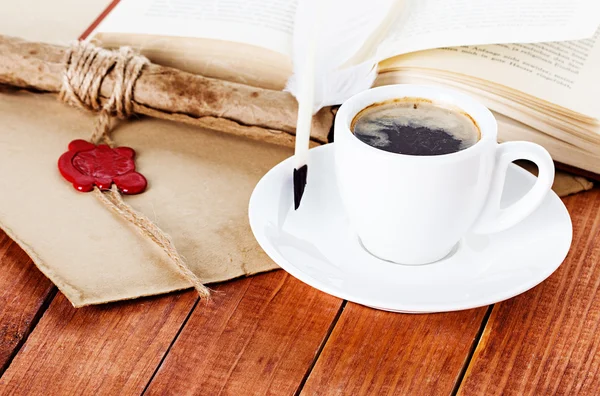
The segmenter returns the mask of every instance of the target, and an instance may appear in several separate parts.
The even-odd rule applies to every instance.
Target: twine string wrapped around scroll
[[[144,57],[137,54],[130,48],[124,47],[116,51],[105,50],[88,43],[75,42],[65,54],[65,67],[62,86],[59,95],[60,100],[80,108],[99,112],[96,124],[89,141],[95,144],[105,144],[113,148],[114,144],[110,136],[113,117],[127,119],[133,112],[132,98],[135,84],[143,68],[149,61]],[[93,191],[94,196],[108,208],[124,220],[130,223],[143,235],[159,246],[169,258],[178,272],[192,284],[201,297],[209,298],[209,291],[189,268],[177,250],[171,238],[146,216],[135,210],[124,201],[116,185],[112,184],[110,190],[103,191],[96,186]],[[103,105],[99,97],[102,80],[112,71],[115,75],[115,82],[109,98]]]

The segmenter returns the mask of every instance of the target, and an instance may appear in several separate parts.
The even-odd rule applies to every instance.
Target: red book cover
[[[82,40],[86,39],[91,33],[99,24],[114,8],[119,2],[119,0],[113,0],[107,7],[93,22],[80,36],[79,39]]]

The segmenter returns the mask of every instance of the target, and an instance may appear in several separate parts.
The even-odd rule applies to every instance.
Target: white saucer
[[[294,164],[291,157],[276,166],[259,181],[251,197],[249,207],[250,224],[256,238],[263,249],[279,266],[298,279],[320,290],[343,299],[383,310],[420,313],[451,311],[484,306],[513,297],[539,284],[556,270],[567,255],[572,239],[571,219],[561,200],[552,191],[537,211],[518,225],[506,231],[488,236],[468,235],[461,241],[453,254],[437,263],[421,266],[408,266],[391,263],[374,257],[364,250],[355,234],[350,228],[342,206],[335,178],[333,158],[333,143],[310,150],[308,183],[299,211],[293,211],[292,171]],[[534,176],[513,164],[508,171],[502,205],[507,205],[524,195],[535,181]]]

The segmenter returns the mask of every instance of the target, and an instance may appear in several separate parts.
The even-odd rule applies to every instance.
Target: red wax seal
[[[59,170],[65,179],[72,183],[78,191],[87,192],[91,191],[95,185],[102,190],[109,190],[114,182],[120,191],[124,194],[137,194],[143,192],[147,186],[147,181],[144,176],[135,171],[135,165],[134,161],[135,151],[128,147],[122,147],[112,148],[107,145],[96,145],[83,140],[74,140],[68,146],[69,150],[60,157],[58,163]]]

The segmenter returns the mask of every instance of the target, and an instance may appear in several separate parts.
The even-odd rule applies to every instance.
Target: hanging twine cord
[[[80,108],[100,112],[90,141],[95,144],[103,143],[113,147],[114,145],[110,136],[113,116],[126,120],[133,112],[133,90],[136,81],[148,59],[137,54],[130,47],[123,47],[117,51],[109,51],[84,42],[77,42],[70,47],[66,54],[62,88],[59,97],[62,101]],[[95,186],[93,193],[104,205],[133,226],[143,235],[160,247],[169,258],[179,273],[192,284],[201,297],[207,298],[210,294],[199,278],[192,272],[176,248],[171,238],[146,216],[135,210],[123,200],[122,196],[114,184],[109,191],[102,191]],[[115,77],[114,87],[111,96],[102,104],[100,96],[100,89],[103,79],[112,71]]]
[[[143,235],[147,237],[155,243],[167,254],[169,258],[176,266],[178,272],[186,278],[194,287],[202,297],[209,297],[209,291],[202,283],[198,277],[191,271],[177,250],[169,235],[164,232],[155,224],[144,215],[134,210],[131,206],[124,202],[120,193],[114,184],[110,190],[104,192],[96,187],[94,189],[94,194],[98,199],[122,218],[135,226]]]

